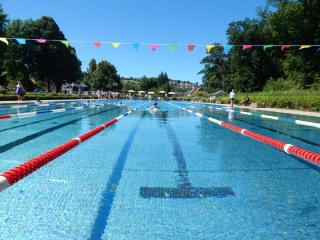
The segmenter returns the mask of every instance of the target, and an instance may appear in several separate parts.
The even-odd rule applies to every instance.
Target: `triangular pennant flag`
[[[214,45],[206,45],[206,49],[207,53],[211,53],[209,52],[216,46]]]
[[[193,51],[196,46],[197,45],[192,44],[188,44],[190,45],[187,45],[188,51],[191,51],[189,52]]]
[[[15,40],[20,44],[26,44],[26,39],[22,38],[16,38]]]
[[[177,46],[178,45],[172,44],[167,46],[169,47],[168,48],[172,51],[174,52],[175,50],[176,52]]]
[[[249,49],[253,47],[253,45],[243,45],[243,50]]]
[[[113,42],[115,43],[112,43],[112,45],[114,48],[118,48],[120,45],[121,44],[117,42]]]
[[[151,44],[150,47],[153,52],[155,52],[157,50],[158,44]]]
[[[65,40],[63,40],[59,42],[63,43],[67,48],[70,46],[69,41]]]
[[[96,47],[100,47],[102,45],[101,42],[93,42],[93,43]]]
[[[4,44],[9,45],[9,43],[6,38],[0,38],[0,41],[6,43]]]
[[[139,50],[140,44],[141,43],[135,43],[131,45],[133,46],[133,47],[137,52]]]
[[[313,47],[310,45],[301,45],[299,49],[299,50],[309,48]]]
[[[282,45],[281,47],[281,51],[283,51],[283,52],[287,49],[291,48],[293,46],[289,45]]]
[[[36,42],[43,44],[47,42],[45,39],[36,39]]]
[[[263,48],[265,50],[269,48],[272,48],[274,46],[272,45],[264,45]]]
[[[232,49],[233,45],[224,45],[224,51],[227,53]]]

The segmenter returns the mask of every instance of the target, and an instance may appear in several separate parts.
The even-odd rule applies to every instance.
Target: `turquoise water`
[[[319,170],[291,156],[181,110],[164,102],[158,103],[162,111],[150,112],[151,102],[147,102],[139,111],[134,112],[102,132],[0,193],[0,239],[206,239],[318,239],[320,235],[320,179]],[[102,108],[38,115],[33,117],[0,121],[0,172],[5,171],[79,135],[127,111],[126,107],[106,106]],[[191,108],[207,115],[304,148],[319,153],[320,133],[318,129],[270,120],[238,115],[228,117],[228,113],[215,111],[204,106],[185,103],[174,103],[180,106]],[[136,107],[143,102],[137,101],[124,101],[127,106]]]

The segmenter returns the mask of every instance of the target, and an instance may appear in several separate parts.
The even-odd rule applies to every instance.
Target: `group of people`
[[[109,91],[105,92],[101,90],[96,90],[98,91],[92,91],[91,94],[91,98],[94,99],[115,99],[120,97],[120,93],[116,92]]]

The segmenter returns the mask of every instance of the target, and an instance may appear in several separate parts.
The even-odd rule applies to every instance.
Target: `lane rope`
[[[38,111],[28,112],[18,113],[14,114],[0,115],[0,119],[7,119],[19,117],[25,117],[34,116],[47,113],[53,113],[69,111],[74,110],[80,110],[86,108],[98,108],[107,105],[115,106],[115,104],[107,103],[102,104],[98,104],[92,103],[94,104],[85,104],[85,106],[73,107],[65,108],[51,109]],[[122,105],[125,106],[127,105]]]
[[[239,114],[246,115],[268,119],[285,122],[287,123],[301,125],[318,128],[320,128],[320,123],[307,121],[291,119],[291,118],[280,117],[263,114],[254,113],[250,112],[247,112],[239,110],[232,109],[228,109],[225,107],[219,107],[207,106],[205,107],[220,111],[233,112]]]
[[[147,103],[147,102],[137,107],[134,108],[124,114],[121,115],[79,136],[50,150],[27,161],[15,167],[8,170],[0,175],[0,192],[6,189],[11,186],[15,183],[24,178],[45,165],[82,143],[98,133],[112,125],[124,117],[137,110],[141,107]]]
[[[314,165],[320,168],[320,154],[312,152],[296,146],[265,136],[246,129],[244,129],[226,122],[220,121],[211,117],[195,112],[189,109],[184,108],[169,102],[166,102],[169,104],[200,117],[208,120],[223,127],[251,138],[257,141],[264,143],[284,152],[288,154],[296,157]]]

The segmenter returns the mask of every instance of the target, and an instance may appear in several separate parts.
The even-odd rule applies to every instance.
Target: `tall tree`
[[[7,84],[5,76],[6,75],[6,71],[4,67],[4,55],[6,48],[7,47],[3,44],[5,43],[0,43],[0,86],[6,86]],[[0,36],[4,37],[6,28],[8,22],[7,17],[2,8],[1,3],[0,5]]]
[[[116,67],[107,61],[103,60],[98,64],[96,69],[92,72],[88,73],[89,77],[91,80],[91,87],[92,85],[93,89],[108,90],[121,90],[122,88],[122,84],[120,80],[120,76],[118,75]]]
[[[44,44],[41,44],[34,41],[29,41],[24,45],[20,45],[12,41],[8,49],[5,61],[5,65],[8,70],[8,79],[22,80],[27,90],[32,90],[33,85],[30,80],[32,79],[41,85],[45,84],[49,92],[53,83],[56,87],[57,91],[60,91],[61,85],[65,82],[72,82],[77,80],[81,72],[80,71],[81,62],[77,58],[75,49],[71,47],[66,47],[62,42],[48,42]],[[27,20],[23,21],[19,20],[12,21],[8,27],[7,32],[7,37],[20,37],[30,39],[57,39],[65,40],[64,34],[61,31],[52,17],[43,17],[37,20]]]

